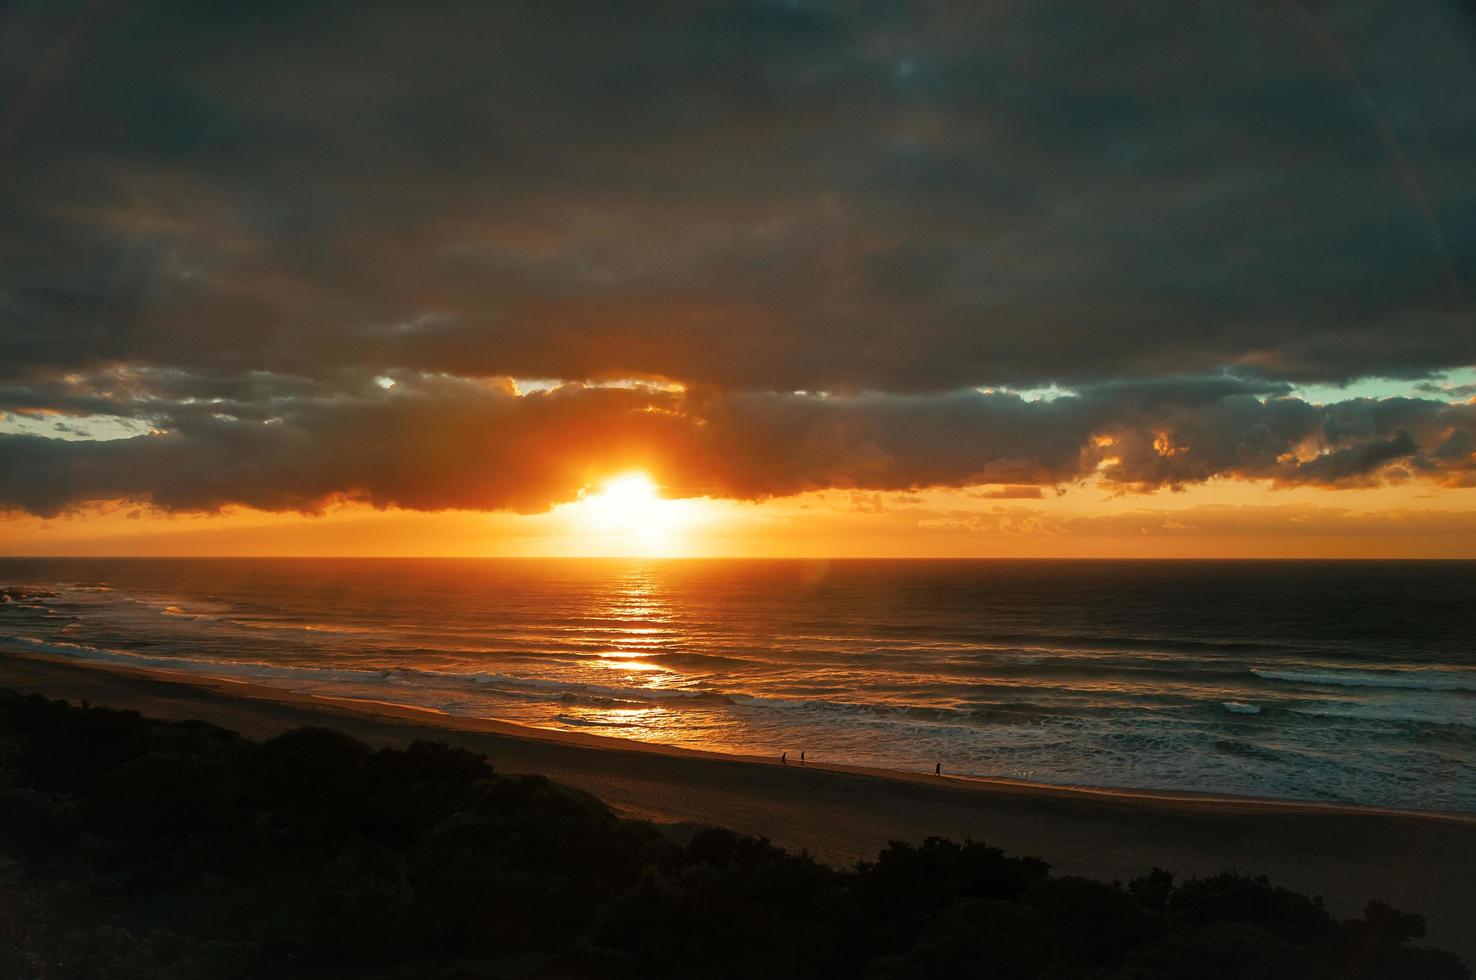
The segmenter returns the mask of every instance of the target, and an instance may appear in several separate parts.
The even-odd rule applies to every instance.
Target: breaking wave
[[[1276,669],[1253,667],[1249,670],[1261,679],[1311,685],[1445,691],[1476,692],[1476,672],[1457,670],[1401,669],[1397,670],[1345,670],[1321,668],[1311,669]]]

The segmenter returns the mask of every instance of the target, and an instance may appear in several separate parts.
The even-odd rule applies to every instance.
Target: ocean
[[[419,706],[454,714],[720,751],[907,770],[982,775],[1060,784],[1210,792],[1438,810],[1476,811],[1476,562],[477,560],[0,559],[0,645],[95,661],[195,671],[303,691]]]

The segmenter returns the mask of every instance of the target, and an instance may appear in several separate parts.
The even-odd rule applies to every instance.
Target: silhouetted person
[[[941,761],[935,765],[935,775],[941,775]]]
[[[781,765],[787,765],[787,751],[781,753]]]
[[[805,762],[805,752],[806,751],[802,750],[800,756],[800,761],[803,765]]]

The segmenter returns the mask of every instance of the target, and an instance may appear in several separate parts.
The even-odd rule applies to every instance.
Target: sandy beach
[[[164,719],[204,719],[258,738],[308,724],[334,726],[374,745],[395,745],[419,738],[442,740],[483,753],[502,771],[538,773],[590,792],[624,813],[661,822],[720,825],[766,838],[840,866],[872,855],[889,839],[915,840],[934,835],[983,840],[1017,854],[1039,854],[1062,873],[1123,880],[1159,865],[1181,876],[1227,870],[1267,875],[1280,884],[1323,896],[1333,914],[1352,914],[1373,897],[1427,915],[1431,941],[1476,962],[1476,892],[1476,817],[1264,800],[1057,787],[1013,782],[867,770],[822,764],[779,766],[777,759],[729,756],[448,715],[398,705],[331,699],[211,677],[88,664],[8,650],[0,653],[0,688],[129,709]]]

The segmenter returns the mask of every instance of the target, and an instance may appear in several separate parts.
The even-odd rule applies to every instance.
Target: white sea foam
[[[1230,712],[1238,714],[1257,715],[1261,714],[1261,708],[1257,705],[1236,701],[1225,701],[1221,703],[1223,708]]]

